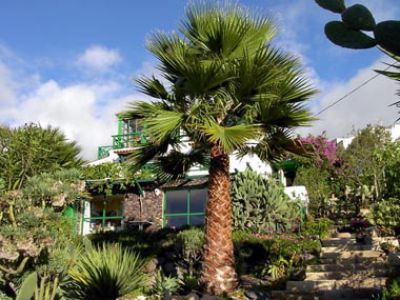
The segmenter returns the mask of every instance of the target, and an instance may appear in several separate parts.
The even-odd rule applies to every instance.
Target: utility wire
[[[373,76],[355,88],[350,91],[342,97],[330,104],[318,112],[316,115],[317,116],[321,114],[335,105],[340,102],[344,100],[349,96],[360,89],[364,86],[378,77],[383,74],[378,73],[377,74]],[[396,65],[397,64],[390,64],[392,65],[388,65],[383,71],[387,71],[388,70],[392,67]]]

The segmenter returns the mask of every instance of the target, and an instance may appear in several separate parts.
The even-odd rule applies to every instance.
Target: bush
[[[319,218],[321,219],[310,220],[305,223],[302,234],[304,236],[312,237],[313,236],[317,236],[321,239],[327,238],[329,234],[329,230],[334,223],[332,220],[325,218]]]
[[[400,228],[400,200],[395,198],[388,198],[390,199],[382,200],[374,205],[372,213],[372,222],[379,226],[388,227],[397,230]]]
[[[161,269],[160,268],[156,274],[154,282],[150,291],[151,295],[156,297],[160,299],[165,295],[169,293],[170,294],[177,292],[179,288],[181,283],[179,279],[175,278],[176,277],[167,276],[163,273]]]
[[[188,270],[189,277],[192,277],[194,272],[202,257],[204,240],[204,233],[202,229],[198,228],[192,228],[181,231],[177,234],[176,239],[176,245],[178,257],[179,261],[183,268]]]
[[[268,239],[260,237],[241,231],[237,231],[233,233],[233,238],[235,249],[235,255],[237,266],[237,270],[239,274],[246,274],[248,271],[257,276],[263,276],[269,273],[274,276],[279,274],[276,279],[287,276],[286,272],[291,268],[302,268],[305,263],[305,254],[309,253],[317,256],[320,252],[321,248],[321,244],[319,240],[314,240],[297,238],[287,239],[280,238]]]
[[[104,244],[100,247],[91,247],[86,252],[69,272],[71,278],[70,289],[66,291],[68,297],[72,299],[96,299],[113,300],[121,296],[123,296],[146,287],[148,283],[148,277],[144,274],[143,270],[145,262],[136,254],[122,248],[120,244]]]

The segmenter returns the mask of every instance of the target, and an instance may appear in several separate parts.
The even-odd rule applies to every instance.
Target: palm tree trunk
[[[220,295],[225,292],[231,292],[237,287],[237,278],[234,263],[234,251],[232,239],[232,211],[230,193],[229,156],[221,151],[218,146],[213,146],[211,150],[211,159],[209,171],[208,194],[208,198],[206,210],[205,229],[205,240],[201,282],[206,293],[216,295]]]

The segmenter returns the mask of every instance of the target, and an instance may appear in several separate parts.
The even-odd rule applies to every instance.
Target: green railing
[[[118,149],[134,147],[145,143],[147,141],[142,133],[130,133],[132,134],[113,135],[112,137],[113,141],[112,145],[113,149]]]
[[[146,143],[146,140],[143,133],[141,133],[137,132],[137,133],[114,135],[112,137],[112,145],[98,147],[98,159],[101,159],[109,156],[109,152],[112,150],[135,147]]]

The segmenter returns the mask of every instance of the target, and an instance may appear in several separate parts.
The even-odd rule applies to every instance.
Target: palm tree
[[[275,29],[269,19],[263,16],[255,16],[239,6],[223,6],[202,4],[190,6],[180,27],[180,34],[155,33],[148,42],[148,49],[157,57],[163,81],[154,77],[141,77],[137,81],[141,91],[155,99],[151,102],[140,101],[132,103],[126,113],[130,117],[140,118],[149,142],[132,153],[133,167],[139,168],[151,160],[160,164],[171,177],[175,177],[189,169],[194,163],[209,163],[208,198],[206,209],[204,254],[201,280],[206,293],[220,294],[234,290],[237,285],[232,238],[232,214],[230,193],[229,154],[243,155],[251,151],[265,160],[275,157],[284,150],[294,148],[295,144],[290,137],[291,128],[308,125],[313,119],[304,104],[315,92],[302,75],[298,60],[291,56],[273,48],[270,43],[275,34]],[[191,151],[185,152],[181,147],[183,137],[191,141]]]

